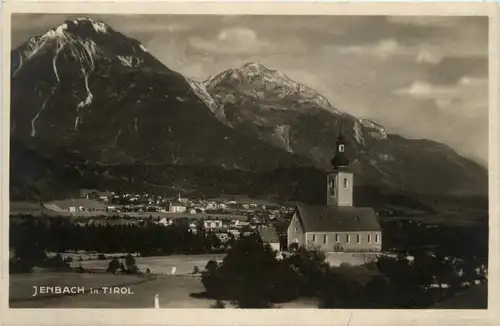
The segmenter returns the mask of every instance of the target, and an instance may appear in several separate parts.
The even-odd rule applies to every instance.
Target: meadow
[[[177,255],[165,256],[143,257],[138,257],[135,259],[140,271],[144,272],[149,268],[152,274],[171,274],[172,268],[176,268],[175,275],[180,275],[191,274],[196,266],[201,270],[203,270],[209,260],[214,260],[221,261],[225,254],[204,254],[202,255]],[[85,269],[100,269],[105,270],[113,256],[106,254],[107,259],[103,260],[98,260],[74,261],[71,263],[71,267],[77,267],[81,266]]]

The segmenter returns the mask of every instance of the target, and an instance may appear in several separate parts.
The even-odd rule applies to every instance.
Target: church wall
[[[343,251],[380,251],[382,244],[382,236],[381,232],[369,231],[362,231],[358,232],[307,232],[305,238],[307,247],[311,246],[318,247],[323,250],[328,252]],[[357,238],[358,234],[360,237],[358,244]],[[378,242],[375,241],[378,233]],[[349,241],[347,241],[347,235],[349,235]],[[325,235],[326,237],[326,244],[325,241]],[[337,234],[338,236],[338,242],[337,239]]]
[[[343,171],[338,172],[329,174],[327,180],[327,205],[340,206],[353,206],[353,200],[354,178],[352,173]],[[333,186],[334,190],[331,190]]]
[[[338,175],[337,184],[338,192],[337,190],[338,202],[338,206],[353,206],[353,173],[339,172]],[[346,182],[346,184],[343,183]]]
[[[291,221],[287,231],[287,241],[288,249],[292,243],[297,243],[299,247],[300,246],[304,246],[305,244],[305,235],[299,220],[297,216],[297,213],[295,213]]]

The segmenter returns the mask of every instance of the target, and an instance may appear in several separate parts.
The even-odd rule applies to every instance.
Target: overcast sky
[[[384,125],[390,133],[397,133],[410,138],[427,138],[446,143],[462,154],[483,162],[488,162],[488,19],[484,17],[326,16],[285,16],[131,15],[38,15],[13,15],[12,20],[12,46],[16,47],[28,39],[62,23],[67,19],[84,16],[104,21],[114,29],[140,41],[168,67],[196,80],[203,80],[224,70],[241,66],[248,61],[257,62],[284,73],[293,79],[313,88],[328,98],[335,107],[358,117],[369,118]]]

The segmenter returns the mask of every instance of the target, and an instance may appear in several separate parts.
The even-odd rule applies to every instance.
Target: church
[[[346,144],[340,132],[337,142],[336,154],[332,161],[333,169],[326,176],[326,206],[309,206],[301,205],[297,206],[287,231],[287,244],[289,249],[295,246],[315,247],[327,252],[357,252],[380,251],[382,246],[382,231],[376,213],[372,207],[354,207],[353,202],[353,188],[354,175],[350,170],[349,161],[345,153]]]

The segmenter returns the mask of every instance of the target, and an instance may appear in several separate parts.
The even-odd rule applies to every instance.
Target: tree
[[[115,257],[110,261],[108,265],[107,272],[112,273],[116,273],[120,268],[120,264],[119,260]]]
[[[136,261],[134,257],[130,254],[128,254],[125,258],[125,263],[126,271],[129,273],[138,273],[139,269],[137,265],[136,266]]]
[[[373,276],[371,280],[367,283],[365,289],[365,296],[366,308],[384,308],[388,309],[393,308],[394,304],[393,290],[390,282],[388,278],[381,274]]]
[[[218,263],[214,260],[210,260],[206,265],[204,271],[202,271],[202,283],[204,286],[206,291],[210,296],[215,297],[219,297],[225,295],[225,290],[223,280],[221,277],[218,267]]]
[[[315,249],[313,250],[309,250],[304,247],[300,247],[292,254],[286,260],[296,273],[297,275],[297,281],[300,294],[304,296],[315,296],[318,290],[322,288],[323,284],[322,278],[330,266],[326,261],[326,257],[324,252]]]
[[[288,280],[292,280],[294,275],[291,269],[287,270],[287,266],[276,259],[275,253],[270,246],[262,244],[256,236],[252,237],[246,237],[236,241],[223,260],[221,265],[214,261],[208,262],[204,272],[202,272],[202,281],[208,294],[218,299],[223,298],[230,300],[237,306],[241,308],[264,308],[272,306],[272,303],[277,301],[280,294],[277,288],[283,290],[293,284],[283,284]]]

